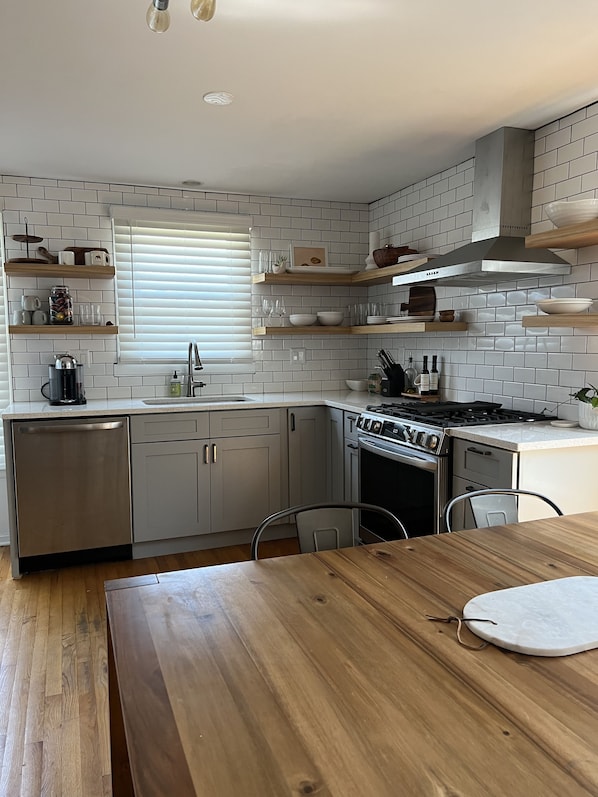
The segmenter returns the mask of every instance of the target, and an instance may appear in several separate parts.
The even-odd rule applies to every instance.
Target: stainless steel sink
[[[221,395],[219,396],[174,397],[167,397],[148,399],[142,400],[145,405],[173,405],[206,404],[244,402],[249,402],[254,400],[243,395]]]

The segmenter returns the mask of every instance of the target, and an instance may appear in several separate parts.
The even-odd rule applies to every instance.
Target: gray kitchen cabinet
[[[334,501],[344,501],[344,447],[343,438],[344,414],[342,410],[335,408],[328,408],[326,416],[326,429],[327,477],[327,500]]]
[[[344,500],[349,501],[359,501],[359,464],[357,434],[357,424],[358,414],[350,412],[344,412]]]
[[[598,445],[531,449],[512,451],[495,446],[456,438],[453,448],[453,496],[484,488],[515,488],[538,492],[545,495],[555,502],[566,515],[598,510],[598,493],[595,489],[595,463],[598,457]],[[533,499],[522,497],[519,502],[519,517],[521,521],[536,519],[543,516],[544,507]],[[462,513],[464,502],[456,507],[453,516],[453,528],[473,528],[473,519]]]
[[[322,406],[288,408],[287,414],[288,433],[289,479],[289,501],[291,506],[319,502],[327,500],[326,449],[326,408]]]
[[[210,443],[207,439],[203,441],[195,440],[183,440],[132,444],[133,538],[136,543],[205,534],[211,531],[210,468],[206,453]]]
[[[135,543],[169,540],[256,527],[264,517],[286,506],[286,469],[281,467],[282,448],[281,435],[283,410],[268,409],[195,413],[157,414],[131,417],[133,506],[133,538]]]

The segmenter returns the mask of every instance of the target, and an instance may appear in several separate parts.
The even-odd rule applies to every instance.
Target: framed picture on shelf
[[[318,269],[327,267],[328,263],[327,249],[326,246],[306,246],[302,244],[291,244],[290,248],[291,260],[291,267],[295,269]]]

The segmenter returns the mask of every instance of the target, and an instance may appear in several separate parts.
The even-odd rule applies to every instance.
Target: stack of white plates
[[[430,314],[428,315],[411,315],[395,317],[390,317],[387,319],[389,323],[412,322],[419,322],[432,321],[434,318],[434,314]]]

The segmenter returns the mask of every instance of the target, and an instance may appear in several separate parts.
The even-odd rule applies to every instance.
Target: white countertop
[[[214,395],[216,401],[196,404],[144,404],[142,399],[124,399],[90,400],[84,405],[52,406],[46,401],[10,403],[2,412],[3,420],[85,417],[104,415],[121,415],[212,411],[217,410],[240,410],[247,409],[320,405],[336,407],[343,410],[360,412],[368,405],[400,400],[362,392],[343,390],[342,391],[245,394],[249,400],[244,402],[222,402]]]
[[[578,427],[570,428],[553,427],[548,421],[543,422],[488,425],[484,426],[450,429],[450,436],[484,444],[515,452],[536,450],[590,446],[598,446],[598,431],[592,431]]]
[[[46,401],[12,403],[5,408],[1,415],[4,420],[35,419],[51,419],[116,415],[193,412],[324,405],[348,411],[361,412],[366,406],[388,402],[400,402],[404,399],[385,397],[364,392],[342,391],[247,394],[248,402],[224,402],[216,400],[212,403],[147,405],[140,399],[125,399],[91,400],[85,405],[65,406],[52,406]],[[549,422],[538,422],[463,427],[449,430],[450,436],[517,452],[521,451],[576,447],[598,445],[598,432],[579,428],[560,428],[551,426]]]

